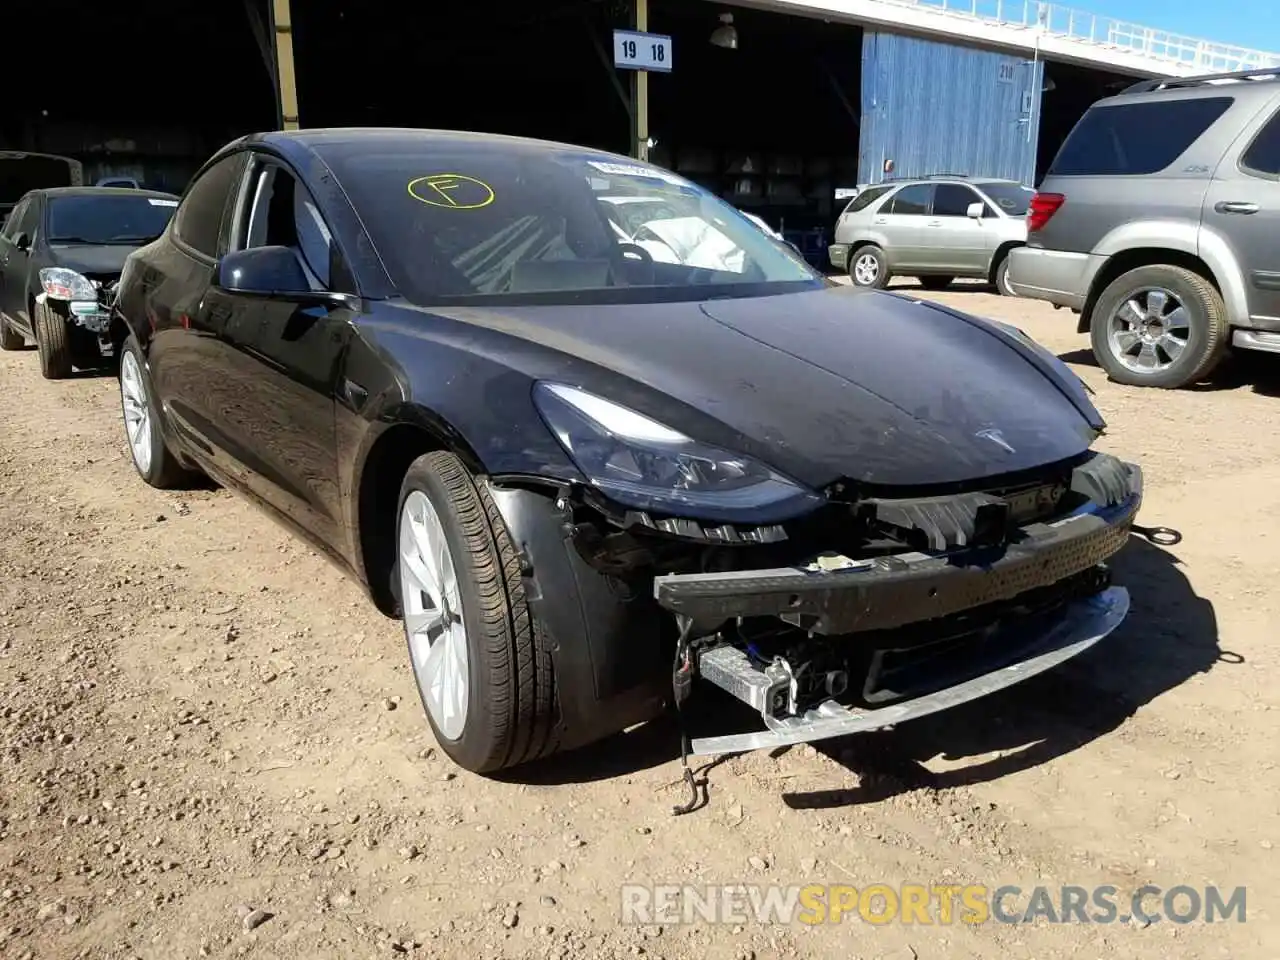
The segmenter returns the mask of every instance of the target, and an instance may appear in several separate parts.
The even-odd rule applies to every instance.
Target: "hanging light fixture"
[[[733,15],[729,13],[723,13],[719,15],[720,25],[713,30],[710,37],[710,43],[715,46],[735,51],[738,47],[738,33],[733,23]]]

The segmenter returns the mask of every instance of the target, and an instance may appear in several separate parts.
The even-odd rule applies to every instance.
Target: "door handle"
[[[943,221],[939,220],[927,222],[927,226],[932,227],[939,227],[943,226]]]
[[[1245,201],[1219,201],[1214,208],[1218,213],[1233,214],[1253,214],[1259,211],[1259,204]]]
[[[878,218],[873,221],[877,225],[883,225],[887,223],[887,219],[883,218]]]

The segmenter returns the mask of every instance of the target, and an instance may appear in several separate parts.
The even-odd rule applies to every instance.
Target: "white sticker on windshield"
[[[148,198],[148,202],[153,206],[170,207],[174,207],[178,206],[178,201],[176,200],[156,198]]]
[[[688,188],[692,186],[688,181],[664,170],[658,168],[639,165],[596,161],[588,161],[590,166],[606,174],[620,176],[630,176],[653,179],[659,179],[677,186]]]

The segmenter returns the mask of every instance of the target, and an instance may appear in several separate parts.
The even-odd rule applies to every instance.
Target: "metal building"
[[[1035,175],[1038,115],[1045,64],[1004,53],[977,49],[896,34],[868,32],[863,36],[861,133],[859,155],[859,182],[868,184],[887,174],[906,177],[940,173],[960,173],[976,176],[1005,178],[1031,184]]]

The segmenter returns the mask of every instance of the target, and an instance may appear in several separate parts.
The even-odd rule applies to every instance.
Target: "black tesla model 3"
[[[631,727],[714,683],[759,712],[738,734],[693,739],[695,754],[759,748],[875,729],[971,700],[1049,668],[1104,638],[1128,613],[1128,592],[1111,584],[1105,561],[1126,543],[1143,494],[1140,469],[1090,447],[1105,425],[1076,375],[1017,330],[895,293],[850,290],[826,279],[720,199],[666,170],[581,147],[470,133],[338,128],[250,136],[223,147],[194,178],[164,235],[128,258],[114,317],[124,421],[137,472],[157,488],[183,484],[197,470],[252,499],[358,579],[385,613],[402,619],[425,712],[440,744],[460,766],[483,773],[529,761]]]

